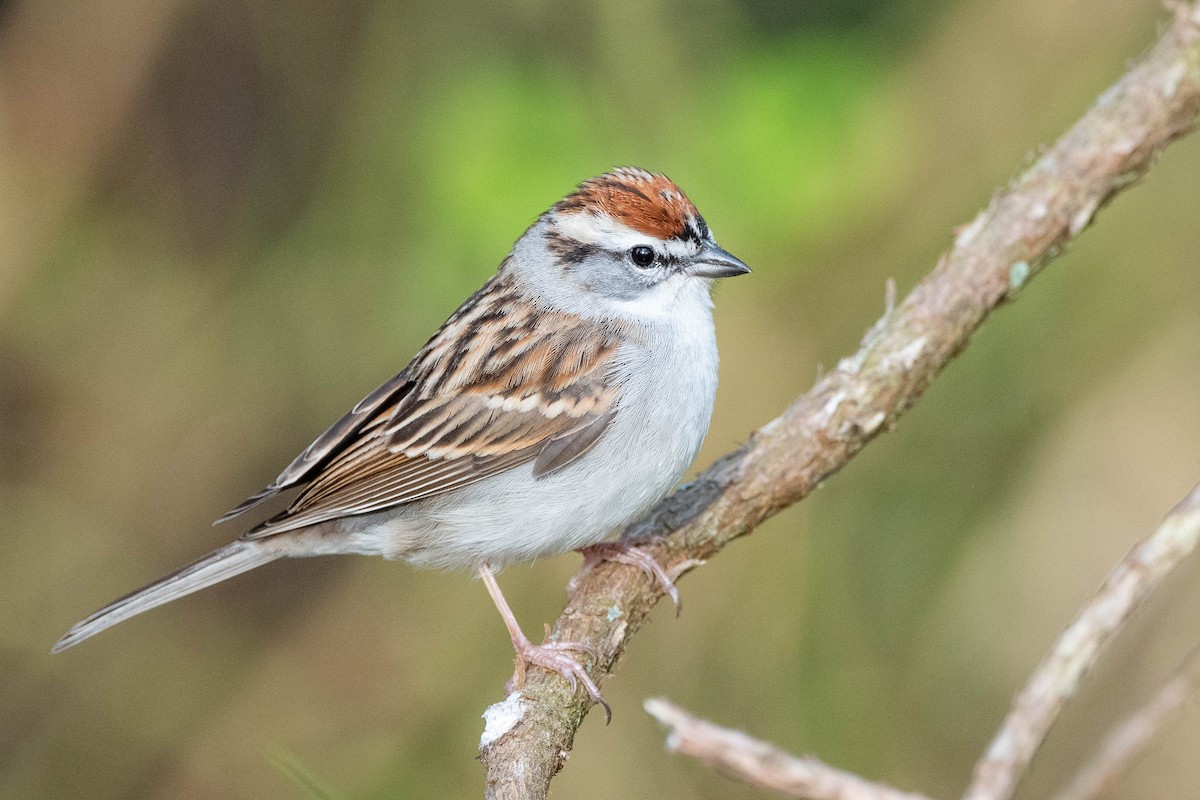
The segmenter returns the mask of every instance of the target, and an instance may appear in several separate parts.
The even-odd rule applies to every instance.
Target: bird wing
[[[256,538],[345,516],[367,513],[447,492],[534,460],[534,477],[538,478],[569,464],[597,442],[615,415],[618,396],[614,376],[619,339],[615,332],[568,314],[530,307],[501,272],[472,297],[448,320],[403,372],[376,390],[305,450],[272,484],[224,517],[228,518],[285,489],[308,483],[287,510],[252,530],[246,537]]]

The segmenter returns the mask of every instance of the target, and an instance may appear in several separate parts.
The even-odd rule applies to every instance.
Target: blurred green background
[[[511,646],[483,589],[468,578],[353,557],[276,564],[144,616],[60,656],[48,656],[51,643],[83,614],[236,536],[208,522],[262,486],[327,424],[406,362],[448,313],[493,271],[526,224],[581,179],[624,163],[668,172],[696,202],[726,247],[756,268],[753,276],[722,286],[716,303],[723,367],[716,414],[698,469],[738,443],[847,352],[882,311],[887,278],[907,291],[996,188],[1066,128],[1151,40],[1164,15],[1156,0],[901,0],[656,2],[273,0],[28,0],[0,4],[0,798],[301,798],[307,791],[287,773],[302,771],[342,798],[479,796],[478,718],[511,673]],[[910,415],[820,491],[683,581],[684,615],[660,607],[605,690],[616,719],[589,716],[554,796],[748,798],[760,794],[661,751],[662,732],[639,708],[643,697],[664,694],[698,713],[899,786],[952,797],[1007,708],[1010,695],[1110,567],[1200,477],[1200,138],[1172,147],[1142,184],[1118,199],[1074,247],[983,330]],[[1199,637],[1196,568],[1167,584],[1105,660],[1040,757],[1022,796],[1044,796],[1079,764],[1102,729],[1139,703]],[[1114,798],[1180,798],[1200,783],[1200,715],[1193,711],[1118,785]],[[557,616],[577,555],[510,569],[500,577],[527,631]]]

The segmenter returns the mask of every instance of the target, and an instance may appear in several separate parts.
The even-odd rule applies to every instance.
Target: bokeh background
[[[363,798],[479,796],[478,718],[511,673],[511,646],[483,589],[469,578],[354,557],[276,564],[149,614],[55,658],[47,648],[78,617],[237,535],[208,522],[259,488],[334,418],[402,366],[457,303],[489,275],[525,225],[579,180],[621,163],[664,170],[684,186],[726,246],[756,270],[721,287],[716,305],[723,366],[714,424],[698,468],[738,443],[850,350],[883,309],[886,279],[909,289],[992,193],[1071,123],[1152,39],[1164,15],[1156,0],[955,0],[451,1],[287,0],[27,0],[0,3],[0,798]],[[1200,476],[1200,138],[1176,145],[1013,305],[997,314],[908,417],[809,500],[774,520],[683,581],[684,615],[660,608],[605,691],[616,713],[610,728],[592,714],[554,791],[557,797],[755,798],[759,793],[662,752],[662,733],[639,708],[643,697],[664,694],[703,715],[899,786],[953,797],[1030,669],[1108,570]],[[1101,731],[1140,702],[1199,639],[1200,598],[1194,566],[1166,585],[1109,653],[1040,756],[1021,796],[1045,796],[1080,764]],[[1200,715],[1194,710],[1166,733],[1112,795],[1146,800],[1192,796],[1200,779]],[[558,614],[577,555],[510,569],[500,578],[529,632]]]

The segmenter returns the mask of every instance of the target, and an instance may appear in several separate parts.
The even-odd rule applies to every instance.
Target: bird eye
[[[655,252],[651,247],[643,245],[632,247],[629,252],[629,256],[633,263],[640,268],[646,268],[653,264],[655,260]]]

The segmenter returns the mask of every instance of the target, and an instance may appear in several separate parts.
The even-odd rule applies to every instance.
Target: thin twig
[[[901,791],[872,782],[830,766],[815,758],[795,756],[739,731],[722,727],[696,717],[662,697],[645,700],[644,710],[670,729],[666,742],[666,750],[692,757],[739,780],[792,797],[808,800],[929,800],[925,796]]]
[[[976,765],[975,780],[967,796],[979,800],[1011,797],[1030,760],[1064,705],[1104,648],[1151,590],[1195,550],[1200,539],[1200,489],[1199,485],[1170,512],[1153,534],[1135,546],[1059,638],[1052,651],[1035,672],[984,758]],[[666,749],[694,757],[709,766],[757,786],[807,800],[926,800],[922,796],[900,791],[836,769],[812,757],[798,757],[742,733],[699,719],[663,698],[647,699],[645,710],[671,729]],[[1082,771],[1058,800],[1091,800],[1142,751],[1156,732],[1200,687],[1200,651],[1198,647],[1150,702],[1113,729],[1089,765]]]
[[[1057,800],[1093,800],[1115,781],[1145,749],[1156,735],[1185,708],[1187,701],[1200,692],[1200,648],[1196,648],[1187,658],[1150,701],[1124,719],[1110,731],[1091,759],[1076,775],[1067,788],[1057,796]]]
[[[625,535],[663,537],[647,547],[668,570],[711,556],[770,516],[807,496],[913,405],[995,308],[1017,297],[1025,285],[1089,223],[1098,209],[1145,171],[1161,148],[1192,130],[1200,113],[1200,8],[1182,6],[1151,51],[1098,100],[1084,117],[970,224],[962,228],[931,274],[868,332],[858,352],[823,377],[780,416],[754,433],[746,445],[722,458],[694,482],[668,498]],[[572,694],[565,681],[542,670],[530,670],[524,689],[488,710],[489,729],[480,749],[489,797],[545,798],[552,778],[562,766],[590,702]],[[602,564],[577,577],[576,588],[550,636],[593,646],[592,679],[602,684],[662,593],[657,583],[638,570],[619,564]]]
[[[1097,660],[1099,653],[1158,582],[1196,549],[1200,536],[1200,484],[1165,517],[1161,525],[1126,556],[1059,639],[1014,701],[1010,713],[982,759],[976,765],[972,782],[963,800],[1010,800],[1031,760],[1068,699],[1075,693],[1082,678]]]

